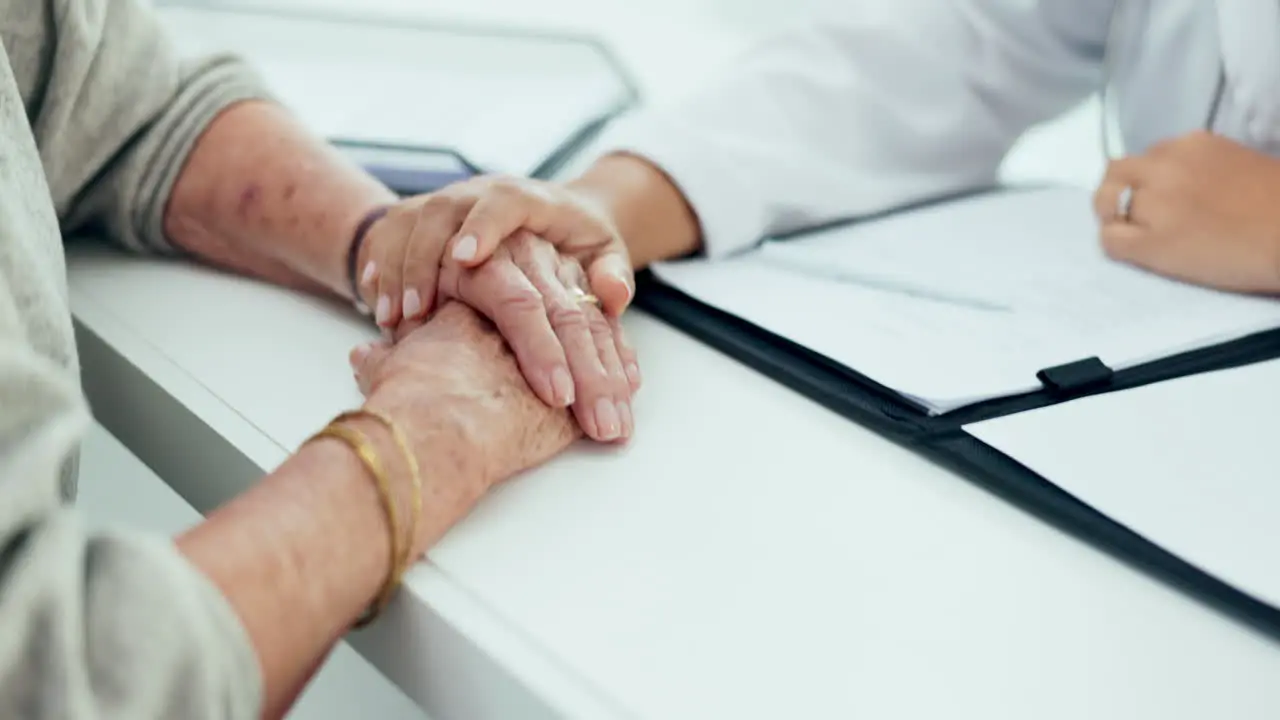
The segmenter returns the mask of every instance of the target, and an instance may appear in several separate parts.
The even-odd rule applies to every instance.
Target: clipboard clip
[[[1092,357],[1061,365],[1044,369],[1037,373],[1037,378],[1048,391],[1056,395],[1073,395],[1097,389],[1109,385],[1115,372],[1097,357]]]

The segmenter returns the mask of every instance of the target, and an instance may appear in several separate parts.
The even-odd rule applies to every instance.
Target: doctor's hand
[[[592,288],[586,273],[577,261],[559,254],[554,246],[525,231],[518,231],[498,246],[488,260],[473,268],[447,262],[433,279],[435,304],[441,306],[454,299],[475,309],[494,324],[513,351],[526,381],[540,399],[552,407],[571,407],[580,427],[594,440],[607,442],[628,439],[634,431],[631,399],[640,384],[637,360],[616,317],[608,316],[591,297]],[[424,321],[411,317],[396,325],[395,337],[403,337]]]
[[[434,193],[410,198],[399,203],[369,228],[356,259],[360,299],[373,311],[379,327],[392,328],[403,320],[427,318],[437,300],[437,285],[442,267],[452,264],[474,269],[487,261],[507,238],[524,229],[552,243],[559,252],[578,261],[586,271],[589,283],[608,316],[617,318],[627,308],[634,294],[634,276],[627,248],[603,205],[569,187],[542,181],[512,177],[484,176],[457,183]]]
[[[1093,200],[1100,223],[1102,245],[1109,256],[1172,278],[1230,291],[1270,294],[1280,293],[1280,161],[1225,138],[1199,131],[1153,146],[1148,152],[1111,162]]]

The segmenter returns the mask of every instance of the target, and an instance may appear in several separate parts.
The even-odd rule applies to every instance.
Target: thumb
[[[349,361],[356,380],[362,394],[368,395],[378,370],[391,352],[391,346],[384,341],[360,345],[350,350]]]
[[[609,249],[592,261],[588,269],[588,278],[592,291],[600,300],[607,314],[616,317],[621,315],[629,306],[635,294],[635,285],[634,272],[624,246],[621,250]]]

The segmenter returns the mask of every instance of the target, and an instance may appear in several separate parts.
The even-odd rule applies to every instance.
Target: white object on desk
[[[661,264],[654,269],[662,279],[696,298],[822,354],[908,396],[935,413],[983,400],[1038,389],[1038,371],[1096,356],[1116,370],[1280,326],[1280,301],[1218,292],[1173,281],[1107,259],[1101,250],[1089,193],[1075,188],[1055,188],[984,195],[893,215],[790,240],[772,242],[739,257],[717,261],[695,260]]]
[[[1280,455],[1276,451],[1280,430],[1274,416],[1274,399],[1280,397],[1280,360],[1184,378],[1130,390],[1094,396],[968,426],[965,430],[1025,465],[1075,497],[1188,562],[1267,603],[1280,609]]]
[[[1267,720],[1280,716],[1280,646],[989,496],[949,473],[636,312],[625,323],[645,361],[646,384],[635,404],[639,432],[630,448],[616,452],[585,446],[497,490],[414,570],[389,615],[354,645],[439,720],[506,718],[980,717],[986,720],[1155,717],[1178,720],[1215,716]],[[281,291],[177,264],[77,252],[70,260],[72,302],[86,342],[85,372],[96,395],[146,381],[171,394],[168,401],[139,407],[111,402],[113,423],[133,427],[146,454],[206,452],[231,438],[265,470],[333,413],[355,401],[345,350],[374,332],[344,313]],[[185,494],[230,496],[254,479],[236,478],[166,474]],[[195,418],[190,434],[173,434],[183,421],[170,411]]]
[[[609,116],[631,99],[623,76],[600,48],[589,43],[507,32],[484,34],[472,30],[397,22],[395,18],[363,20],[341,15],[311,17],[297,10],[282,14],[262,10],[190,6],[190,0],[159,5],[160,16],[189,55],[231,51],[252,61],[272,91],[313,130],[335,139],[452,149],[485,170],[520,174],[531,173],[567,142],[595,121]]]

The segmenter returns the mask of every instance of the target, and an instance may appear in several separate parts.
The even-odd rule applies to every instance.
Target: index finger
[[[484,261],[502,241],[520,230],[530,231],[558,247],[570,243],[576,246],[604,246],[609,238],[599,220],[581,207],[561,196],[548,185],[537,182],[498,178],[485,187],[461,225],[451,246],[451,258],[471,268]]]
[[[475,267],[488,260],[503,239],[526,226],[530,212],[528,200],[509,183],[494,182],[480,191],[480,195],[462,222],[449,245],[451,258],[467,267]]]

